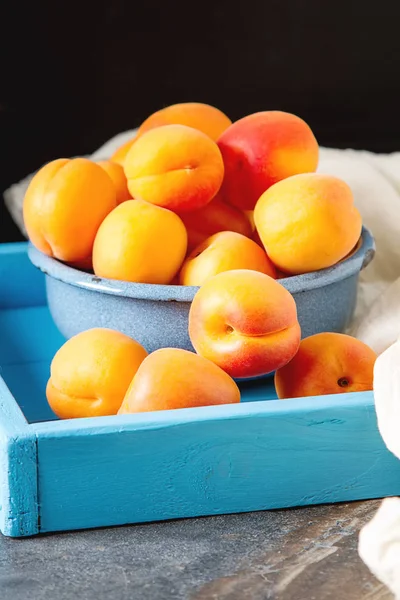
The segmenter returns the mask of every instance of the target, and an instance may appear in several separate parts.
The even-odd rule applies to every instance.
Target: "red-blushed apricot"
[[[116,194],[114,186],[110,178],[100,166],[89,160],[82,158],[75,159],[60,159],[50,162],[39,170],[32,179],[25,195],[23,206],[24,223],[30,240],[34,246],[44,253],[66,262],[75,262],[87,259],[91,256],[93,244],[98,229],[104,218],[116,207]]]
[[[275,268],[263,249],[252,240],[238,233],[227,231],[222,231],[208,238],[193,251],[184,262],[180,274],[180,284],[191,286],[201,286],[209,279],[215,275],[227,271],[241,269],[247,269],[262,272],[276,279]]]
[[[221,199],[243,210],[253,210],[258,199],[270,186],[279,181],[293,175],[306,172],[314,172],[318,164],[319,149],[318,144],[309,126],[300,118],[292,114],[279,111],[266,111],[249,115],[233,123],[221,136],[218,141],[225,165],[225,175],[221,190]]]
[[[221,273],[206,281],[194,297],[189,314],[189,333],[191,341],[198,354],[214,362],[234,378],[246,378],[264,375],[281,367],[293,357],[299,347],[300,339],[300,328],[297,318],[296,304],[290,293],[281,285],[266,274],[249,270],[235,270]]]
[[[187,244],[187,235],[185,227],[179,217],[174,213],[168,210],[140,200],[128,200],[117,207],[107,216],[100,227],[96,237],[93,249],[93,265],[95,274],[100,277],[140,283],[168,284],[180,269],[186,254]]]
[[[251,232],[254,233],[256,229],[254,219],[254,211],[252,210],[246,210],[244,211],[243,211],[247,218],[250,224],[251,228]]]
[[[116,197],[117,205],[129,199],[133,199],[128,189],[126,177],[122,166],[118,163],[107,160],[99,161],[97,162],[105,171],[111,179],[115,187],[116,193]]]
[[[275,384],[278,397],[282,399],[365,391],[373,389],[373,371],[376,355],[370,347],[353,337],[343,334],[326,332],[314,335],[302,340],[298,352],[290,362],[276,372],[275,377]]]
[[[188,126],[198,130],[209,136],[212,140],[217,140],[224,131],[230,126],[232,122],[223,112],[216,108],[207,104],[192,102],[187,102],[168,106],[150,115],[142,124],[139,129],[138,135],[157,127],[170,124],[175,124]]]
[[[195,129],[181,125],[166,125],[148,131],[139,137],[132,146],[125,159],[124,168],[128,183],[128,188],[133,197],[180,213],[202,208],[217,194],[223,178],[223,162],[217,144],[203,133]]]
[[[140,344],[124,334],[110,329],[100,328],[94,328],[78,334],[70,339],[58,350],[51,363],[51,376],[48,382],[46,391],[49,404],[55,414],[63,419],[112,415],[117,414],[128,388],[140,365],[147,355],[146,351]]]
[[[293,176],[274,185],[261,196],[255,208],[254,214],[257,230],[266,251],[273,262],[279,269],[290,274],[299,274],[318,270],[332,266],[343,258],[353,249],[360,237],[362,226],[361,216],[354,204],[353,196],[350,188],[344,181],[329,175],[311,173]]]
[[[145,359],[136,374],[127,392],[118,414],[122,414],[175,409],[227,404],[240,402],[240,392],[235,382],[219,367],[204,358],[186,350],[174,348],[164,348],[154,352]]]
[[[75,269],[87,272],[93,272],[92,254],[90,256],[80,261],[66,263],[70,266]]]
[[[251,226],[248,217],[241,211],[220,201],[218,194],[204,207],[194,211],[183,213],[180,215],[185,225],[188,235],[188,248],[190,251],[203,242],[212,235],[221,231],[233,231],[249,237],[251,236]]]

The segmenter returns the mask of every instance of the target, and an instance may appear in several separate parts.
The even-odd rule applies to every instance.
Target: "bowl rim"
[[[28,254],[30,261],[47,276],[67,284],[90,291],[141,300],[191,302],[199,288],[198,286],[167,285],[142,283],[135,283],[98,277],[91,273],[81,271],[43,253],[29,243]],[[334,266],[305,274],[288,277],[276,280],[293,294],[303,292],[326,286],[345,279],[360,271],[370,263],[375,253],[375,243],[372,233],[363,225],[360,238],[361,243],[358,248]]]

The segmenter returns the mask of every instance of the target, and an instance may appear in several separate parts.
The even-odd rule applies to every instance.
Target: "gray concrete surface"
[[[371,518],[378,506],[378,502],[370,502],[196,519],[90,531],[67,533],[17,540],[0,537],[0,600],[259,600],[275,599],[282,600],[388,600],[392,597],[363,565],[356,552],[359,528]]]

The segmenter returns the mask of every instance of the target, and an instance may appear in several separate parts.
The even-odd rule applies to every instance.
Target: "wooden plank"
[[[16,537],[37,534],[39,529],[38,518],[37,475],[37,452],[36,437],[34,431],[30,429],[20,409],[2,379],[0,377],[0,529],[4,535]]]
[[[42,273],[32,265],[27,254],[28,242],[22,242],[20,243],[0,244],[0,309],[14,308],[30,306],[46,305],[46,298],[44,277]]]
[[[42,531],[82,528],[185,517],[249,511],[381,497],[400,493],[400,462],[386,450],[377,429],[372,393],[286,401],[274,401],[156,413],[33,425],[38,437],[39,491]]]

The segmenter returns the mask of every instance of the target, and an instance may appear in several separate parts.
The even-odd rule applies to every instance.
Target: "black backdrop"
[[[148,114],[163,106],[180,101],[203,101],[216,105],[234,119],[258,110],[281,109],[297,113],[310,123],[321,145],[364,148],[382,152],[400,149],[400,0],[258,0],[173,1],[73,0],[64,1],[37,0],[24,3],[4,0],[0,4],[1,43],[0,98],[0,192],[48,160],[59,157],[90,152],[116,133],[138,125]],[[0,202],[1,241],[18,239],[18,235]]]

